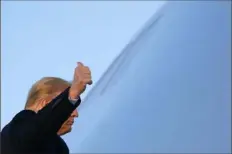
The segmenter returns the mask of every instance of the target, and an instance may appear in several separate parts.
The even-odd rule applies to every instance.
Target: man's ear
[[[42,98],[40,101],[40,105],[41,103],[42,108],[48,104],[48,101],[46,99]]]
[[[48,101],[46,99],[42,98],[40,99],[39,99],[33,109],[36,113],[48,104]]]

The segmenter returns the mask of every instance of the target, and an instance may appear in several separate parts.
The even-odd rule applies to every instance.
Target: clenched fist
[[[91,73],[90,69],[86,66],[85,66],[80,62],[78,62],[77,65],[76,69],[75,67],[74,78],[72,84],[70,88],[69,95],[69,97],[75,99],[81,95],[85,90],[86,89],[86,85],[91,85],[92,83]]]

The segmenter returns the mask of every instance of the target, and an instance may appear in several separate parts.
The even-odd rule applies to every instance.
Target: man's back
[[[11,126],[16,126],[17,123],[23,123],[34,116],[36,116],[36,113],[32,111],[28,110],[23,110],[15,116],[11,122],[7,125],[4,128],[1,133],[1,153],[4,154],[17,154],[21,153],[24,154],[29,153],[36,154],[38,153],[43,154],[47,153],[52,154],[68,154],[69,150],[66,144],[61,137],[56,134],[50,134],[41,140],[36,142],[30,141],[29,142],[30,138],[24,146],[21,141],[16,139],[15,136],[20,136],[24,134],[21,134],[20,129],[28,129],[26,128],[31,126],[24,125],[24,128],[17,129],[17,127],[13,127]],[[31,137],[29,136],[25,136],[25,138],[29,138]]]

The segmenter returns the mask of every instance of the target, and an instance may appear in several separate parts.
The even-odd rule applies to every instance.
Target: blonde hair
[[[38,100],[39,99],[47,97],[63,91],[71,85],[71,83],[61,78],[55,77],[44,77],[38,81],[34,84],[32,86],[29,91],[27,99],[25,106],[25,108],[28,108],[34,105]]]

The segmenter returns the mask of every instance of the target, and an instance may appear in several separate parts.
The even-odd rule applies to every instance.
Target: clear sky
[[[78,1],[53,1],[47,2],[41,1],[12,1],[8,2],[4,1],[1,7],[1,97],[1,128],[12,119],[12,117],[24,107],[28,90],[35,81],[45,76],[57,76],[68,80],[72,79],[74,69],[78,60],[87,65],[91,68],[93,79],[95,83],[113,60],[136,33],[164,2],[152,1],[143,2],[139,1],[133,1],[129,2],[123,1],[88,2]],[[90,86],[82,97],[85,97],[91,88]]]

